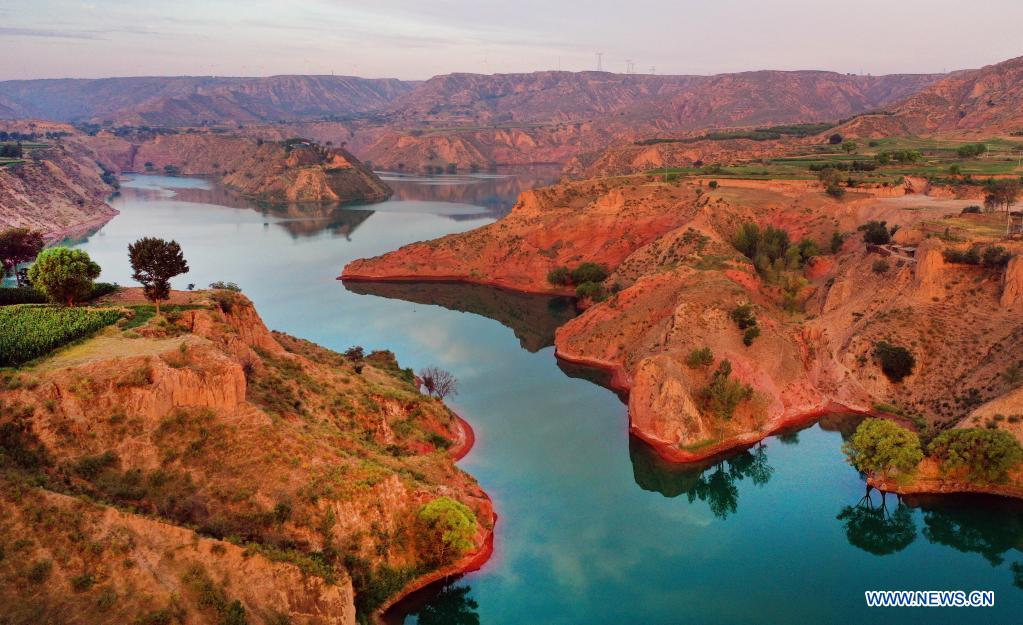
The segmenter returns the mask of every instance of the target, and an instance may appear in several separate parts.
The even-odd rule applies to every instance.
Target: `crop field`
[[[62,346],[90,335],[100,329],[117,321],[121,316],[121,311],[114,309],[67,308],[49,306],[26,305],[0,307],[0,366],[16,366],[45,355]]]

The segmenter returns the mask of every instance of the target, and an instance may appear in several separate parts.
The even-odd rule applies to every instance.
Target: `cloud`
[[[30,38],[61,39],[97,40],[102,38],[96,32],[84,31],[68,31],[43,29],[12,27],[0,27],[0,36],[13,36]]]

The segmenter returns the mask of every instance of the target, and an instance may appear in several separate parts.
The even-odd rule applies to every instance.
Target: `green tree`
[[[0,263],[3,273],[0,278],[11,274],[15,275],[18,286],[22,286],[22,280],[17,271],[17,266],[22,263],[28,262],[36,258],[43,248],[44,244],[42,233],[25,228],[11,228],[0,232]]]
[[[888,420],[877,418],[868,418],[863,421],[843,448],[851,464],[858,470],[866,474],[879,473],[885,478],[893,468],[902,473],[912,472],[923,458],[920,442],[918,435]]]
[[[712,376],[710,382],[697,393],[697,398],[704,410],[722,419],[731,419],[740,403],[753,398],[753,390],[751,386],[742,383],[731,377],[732,368],[729,360],[722,360]]]
[[[842,149],[847,153],[852,154],[858,150],[859,146],[855,141],[846,141],[841,144]]]
[[[559,266],[549,271],[547,278],[548,282],[552,285],[559,286],[565,286],[571,284],[571,273],[567,267]]]
[[[59,247],[42,251],[29,271],[29,277],[35,288],[44,294],[52,302],[73,306],[75,302],[82,301],[89,297],[92,292],[94,280],[101,274],[101,267],[93,261],[85,251]]]
[[[442,496],[422,506],[417,513],[421,540],[420,548],[431,562],[436,564],[448,562],[476,547],[474,540],[477,529],[477,520],[472,510],[464,504],[447,496]]]
[[[601,283],[608,277],[608,269],[603,265],[591,262],[586,262],[581,264],[570,272],[572,280],[576,285],[588,282]]]
[[[160,301],[168,299],[170,292],[170,278],[188,272],[189,268],[178,243],[157,238],[146,237],[129,244],[129,257],[133,272],[133,279],[142,284],[146,298],[155,303],[157,316],[160,314]]]
[[[945,430],[930,443],[928,450],[930,454],[942,463],[942,470],[947,472],[965,469],[971,478],[984,482],[1000,482],[1006,479],[1009,471],[1023,462],[1023,449],[1014,436],[1004,430],[994,429],[969,428]]]

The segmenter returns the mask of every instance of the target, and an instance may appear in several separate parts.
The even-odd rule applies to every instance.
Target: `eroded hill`
[[[960,213],[970,200],[940,199],[955,195],[937,185],[925,188],[931,195],[918,194],[910,182],[901,187],[863,185],[833,199],[814,180],[707,180],[698,176],[666,183],[650,176],[568,183],[525,193],[509,217],[477,230],[408,246],[380,257],[352,262],[342,271],[343,280],[454,279],[534,292],[562,293],[574,286],[565,271],[593,262],[607,267],[609,276],[579,288],[588,308],[558,329],[555,341],[559,358],[610,370],[613,386],[628,391],[632,431],[671,459],[689,461],[756,441],[777,430],[836,409],[897,412],[925,427],[948,427],[991,401],[1010,401],[1001,409],[1022,413],[1011,376],[1023,363],[1013,347],[1023,333],[1018,321],[1023,265],[1018,258],[986,267],[947,261],[945,251],[1004,244],[1002,259],[1022,251],[1018,243],[1001,243],[1005,214]],[[754,225],[782,229],[788,241],[773,261],[743,255],[734,244],[741,229]],[[901,227],[896,240],[909,251],[869,248],[858,228],[871,220]],[[912,372],[899,380],[881,370],[881,344],[904,347],[916,358]],[[815,251],[801,258],[802,239]]]
[[[355,623],[356,612],[366,616],[414,580],[485,553],[494,518],[489,500],[471,477],[454,467],[452,452],[465,449],[469,434],[458,418],[438,400],[420,394],[410,371],[401,369],[389,352],[345,357],[302,340],[267,330],[246,298],[230,291],[176,295],[165,320],[152,319],[133,289],[98,305],[125,306],[129,320],[24,369],[4,373],[0,390],[0,506],[5,510],[0,527],[2,589],[9,595],[0,612],[10,622],[53,620],[70,623],[173,622],[216,623],[241,610],[252,622]],[[422,531],[419,509],[441,497],[465,503],[477,519],[469,550],[438,555],[433,539]]]

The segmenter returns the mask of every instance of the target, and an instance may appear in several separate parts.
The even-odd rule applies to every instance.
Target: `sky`
[[[555,69],[596,70],[598,51],[603,53],[602,69],[625,73],[629,59],[638,73],[703,74],[763,69],[822,69],[852,73],[938,72],[978,67],[1023,54],[1023,1],[1019,0],[767,0],[595,0],[567,2],[556,0],[359,0],[28,0],[0,0],[0,79],[161,75],[262,76],[280,74],[329,74],[420,79],[451,72],[503,73]]]

